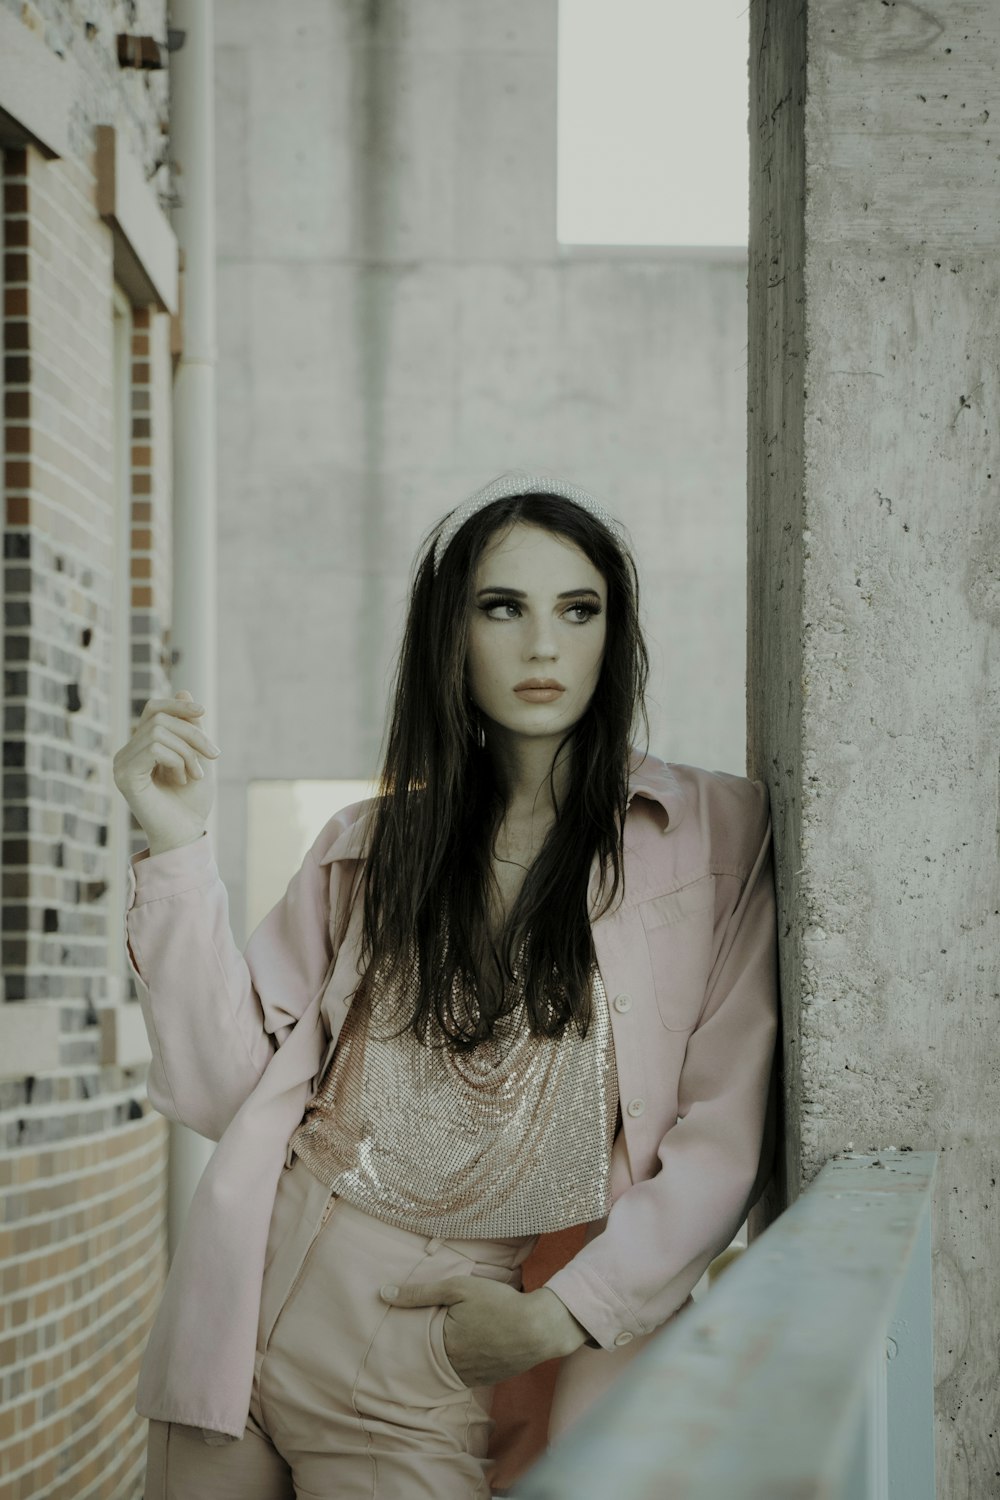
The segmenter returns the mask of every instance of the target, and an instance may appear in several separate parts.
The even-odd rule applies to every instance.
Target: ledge
[[[931,1211],[937,1152],[889,1147],[874,1153],[833,1157],[784,1212],[744,1251],[702,1301],[676,1318],[638,1354],[610,1391],[509,1492],[519,1500],[637,1500],[668,1494],[698,1500],[773,1500],[777,1497],[891,1495],[931,1500],[935,1492],[931,1246]]]
[[[4,64],[0,78],[0,144],[7,147],[33,144],[49,159],[69,155],[69,125],[71,104],[75,94],[75,65],[67,60],[59,60],[27,26],[7,9],[0,9],[0,55]]]
[[[97,211],[112,230],[114,241],[114,274],[135,306],[155,305],[160,311],[175,315],[178,307],[178,246],[173,230],[144,178],[139,164],[127,149],[113,126],[101,125],[95,128],[95,152],[97,187]]]

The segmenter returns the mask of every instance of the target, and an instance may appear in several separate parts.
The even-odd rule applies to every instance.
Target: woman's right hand
[[[151,852],[156,853],[196,840],[203,833],[214,796],[214,776],[203,768],[201,755],[213,759],[221,753],[198,725],[198,718],[204,711],[187,690],[182,690],[173,698],[148,700],[129,741],[116,752],[113,763],[114,781],[148,838]]]

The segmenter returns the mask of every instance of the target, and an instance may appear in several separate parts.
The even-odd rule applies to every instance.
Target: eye
[[[602,612],[599,605],[587,602],[581,602],[569,606],[565,613],[569,617],[573,617],[573,623],[583,624]]]
[[[479,607],[487,619],[502,620],[517,618],[521,612],[519,602],[510,597],[497,597],[480,602]]]

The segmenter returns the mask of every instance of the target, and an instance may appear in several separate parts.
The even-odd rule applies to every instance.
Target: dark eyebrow
[[[488,586],[478,590],[477,597],[487,594],[502,594],[507,597],[522,599],[527,597],[525,592],[502,586]],[[587,587],[562,592],[558,595],[557,599],[564,599],[588,596],[599,600],[600,596],[597,590]]]

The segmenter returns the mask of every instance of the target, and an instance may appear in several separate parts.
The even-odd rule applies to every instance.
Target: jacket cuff
[[[588,1345],[609,1350],[622,1347],[648,1331],[628,1306],[596,1272],[571,1260],[543,1284],[558,1296],[573,1316],[591,1334]]]
[[[126,910],[156,900],[178,895],[190,889],[209,884],[220,876],[208,834],[206,829],[195,841],[152,855],[148,847],[129,857],[128,878],[129,889]]]

